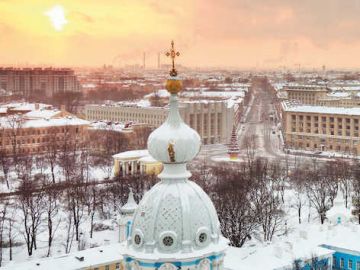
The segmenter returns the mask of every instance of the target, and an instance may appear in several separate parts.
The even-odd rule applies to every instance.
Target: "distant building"
[[[19,104],[13,104],[0,107],[0,151],[4,154],[9,155],[18,154],[22,155],[31,154],[42,153],[46,152],[55,145],[60,146],[65,140],[67,144],[76,144],[80,147],[87,139],[87,129],[90,122],[78,118],[63,110],[52,109],[50,105],[41,104],[21,103]]]
[[[232,127],[236,113],[235,108],[224,101],[204,100],[200,101],[182,101],[179,106],[180,114],[186,123],[198,131],[202,138],[204,144],[227,143],[230,139]],[[158,107],[144,106],[134,103],[117,103],[119,104],[103,105],[86,105],[85,108],[86,119],[91,121],[104,119],[112,121],[124,122],[133,121],[137,123],[144,123],[156,127],[160,126],[166,119],[168,112],[168,107]]]
[[[301,105],[295,105],[288,102],[282,102],[283,123],[285,143],[287,147],[297,149],[324,151],[331,151],[342,152],[356,155],[360,153],[360,108],[347,108]]]
[[[133,151],[128,151],[117,154],[113,156],[114,160],[114,175],[117,176],[121,175],[122,176],[140,174],[149,174],[147,175],[153,174],[158,175],[161,171],[163,166],[162,163],[155,160],[150,156],[147,150],[131,150]]]
[[[283,90],[287,93],[287,98],[290,100],[296,100],[304,104],[317,105],[318,105],[318,100],[326,96],[329,91],[325,86],[311,85],[286,85]]]
[[[15,68],[0,68],[0,88],[12,93],[15,95],[19,95],[27,97],[37,94],[38,95],[44,95],[48,97],[51,97],[57,93],[70,92],[76,92],[81,91],[80,85],[74,72],[72,69],[64,68],[25,68],[21,69]]]

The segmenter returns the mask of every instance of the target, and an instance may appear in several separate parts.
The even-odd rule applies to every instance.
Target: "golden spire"
[[[182,87],[182,83],[180,79],[177,76],[177,72],[175,68],[175,58],[181,55],[180,54],[180,53],[174,50],[174,41],[172,41],[171,44],[171,49],[166,54],[166,56],[170,57],[172,61],[172,68],[170,71],[170,78],[167,79],[166,84],[166,88],[172,95],[176,95],[177,94],[181,91]]]
[[[177,76],[177,72],[175,68],[175,58],[181,55],[180,54],[180,53],[175,51],[174,46],[174,42],[172,39],[171,43],[171,47],[170,51],[166,52],[166,56],[169,57],[171,57],[172,61],[172,68],[170,72],[170,76],[174,77]]]

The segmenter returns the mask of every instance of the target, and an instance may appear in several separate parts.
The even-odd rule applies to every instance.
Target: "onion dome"
[[[133,192],[131,188],[130,187],[130,191],[128,197],[127,203],[122,206],[120,210],[121,214],[130,215],[134,213],[138,206],[134,198]]]
[[[178,77],[171,74],[178,74],[173,69],[166,84],[167,89],[171,94],[169,115],[165,122],[148,137],[148,149],[153,158],[163,163],[165,169],[157,176],[162,180],[145,193],[135,212],[130,235],[124,255],[128,269],[145,269],[142,265],[155,269],[188,269],[192,263],[204,267],[215,265],[222,269],[222,262],[228,242],[221,234],[219,222],[215,207],[207,194],[195,183],[187,179],[192,175],[186,168],[186,163],[192,160],[200,150],[201,140],[197,132],[184,123],[179,113],[178,106],[177,94],[181,89],[181,83]]]

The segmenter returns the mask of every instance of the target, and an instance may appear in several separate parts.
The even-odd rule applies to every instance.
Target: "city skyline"
[[[357,29],[359,19],[360,1],[351,0],[346,2],[338,0],[324,1],[282,1],[278,0],[262,1],[233,0],[219,1],[190,0],[158,2],[149,0],[133,1],[120,1],[108,0],[104,2],[63,0],[57,2],[42,0],[27,2],[16,0],[9,1],[5,0],[0,3],[2,14],[0,21],[0,31],[2,38],[0,45],[1,53],[1,65],[32,65],[97,66],[105,64],[119,66],[143,63],[143,53],[146,52],[146,67],[156,67],[158,53],[162,54],[162,64],[166,61],[161,45],[174,38],[183,52],[179,64],[191,67],[278,68],[285,66],[290,69],[305,68],[321,68],[322,64],[329,68],[354,68],[360,47],[359,33]]]

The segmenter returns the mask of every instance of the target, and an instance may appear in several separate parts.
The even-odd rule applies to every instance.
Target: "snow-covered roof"
[[[45,127],[60,126],[89,125],[90,122],[76,117],[64,117],[62,118],[40,119],[32,119],[28,120],[26,119],[22,119],[22,124],[18,126],[21,128],[38,128]],[[11,124],[12,120],[11,119],[10,121],[8,117],[4,117],[0,118],[0,126],[4,128],[11,128]]]
[[[124,248],[125,243],[119,243],[93,248],[92,248],[81,251],[55,257],[51,257],[43,259],[34,259],[26,262],[20,263],[9,263],[2,269],[7,270],[52,270],[68,270],[87,269],[105,265],[122,261],[123,257],[121,252]]]
[[[28,118],[51,118],[55,116],[61,112],[61,111],[56,109],[52,110],[48,109],[43,109],[39,110],[34,110],[26,113],[25,116]]]
[[[284,269],[293,265],[294,260],[299,259],[309,259],[314,255],[320,258],[324,256],[331,256],[334,252],[325,248],[317,246],[308,246],[305,241],[301,241],[297,242],[287,242],[265,245],[262,247],[253,247],[241,248],[229,247],[227,250],[224,262],[225,269],[233,270],[240,269],[258,269],[265,270]]]
[[[138,159],[145,156],[149,156],[149,153],[147,149],[143,149],[145,150],[134,150],[123,152],[113,155],[113,158],[116,159]]]
[[[47,104],[37,103],[19,102],[21,103],[10,103],[1,105],[0,107],[9,108],[13,109],[11,110],[24,111],[32,111],[36,110],[37,105],[39,109],[47,109],[52,108],[52,106]]]
[[[332,97],[349,97],[350,95],[349,93],[343,92],[334,92],[327,94],[327,96]]]
[[[312,113],[319,114],[333,114],[355,116],[360,116],[360,108],[355,107],[351,108],[337,107],[317,106],[305,105],[297,105],[291,104],[287,102],[282,102],[282,106],[285,111],[288,112]]]
[[[120,132],[131,132],[132,130],[133,129],[125,128],[125,124],[116,122],[106,121],[95,121],[97,122],[92,122],[89,127],[89,129],[96,130],[102,130]]]

